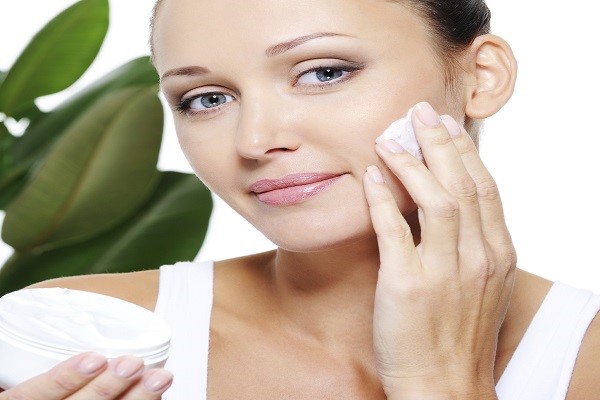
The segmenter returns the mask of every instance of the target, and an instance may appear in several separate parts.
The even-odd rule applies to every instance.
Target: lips
[[[337,182],[342,178],[343,174],[327,173],[300,173],[296,174],[291,174],[279,179],[266,179],[255,182],[250,187],[250,191],[255,194],[258,200],[266,204],[273,205],[291,205],[305,200],[321,192]]]

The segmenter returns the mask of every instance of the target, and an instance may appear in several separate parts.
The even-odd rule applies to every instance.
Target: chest
[[[245,331],[245,334],[233,336],[222,332],[211,331],[207,386],[208,400],[234,399],[241,400],[250,400],[313,399],[382,400],[386,399],[375,370],[373,356],[366,351],[360,351],[352,358],[338,358],[312,345],[265,333]],[[515,349],[497,355],[495,370],[495,379],[497,383]]]
[[[235,338],[211,331],[211,341],[208,365],[208,376],[207,391],[209,400],[233,399],[240,400],[251,399],[278,400],[291,398],[301,400],[327,399],[386,400],[385,396],[377,378],[375,369],[364,363],[365,354],[357,354],[353,360],[348,359],[342,360],[305,343],[292,341],[285,338],[262,337],[249,333],[243,337]]]

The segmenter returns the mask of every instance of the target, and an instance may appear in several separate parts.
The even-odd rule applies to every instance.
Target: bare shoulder
[[[597,314],[588,329],[581,345],[568,391],[567,400],[579,400],[596,398],[600,392],[600,379],[598,379],[600,375],[600,318]]]
[[[93,292],[110,296],[134,303],[153,311],[155,306],[158,292],[159,274],[159,270],[148,270],[144,271],[126,273],[96,274],[59,278],[44,281],[30,286],[32,288],[63,287],[64,288]]]

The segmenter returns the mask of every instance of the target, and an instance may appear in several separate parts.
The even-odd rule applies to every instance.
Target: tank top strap
[[[162,319],[170,326],[172,333],[170,354],[166,364],[165,368],[174,374],[174,380],[172,386],[163,396],[164,400],[174,399],[178,400],[185,399],[205,400],[207,395],[207,384],[210,320],[213,302],[213,273],[214,265],[212,261],[206,262],[181,262],[174,265],[168,265],[160,267],[159,291],[155,310],[155,314]]]
[[[587,290],[575,288],[556,281],[553,285],[536,314],[508,364],[496,387],[499,400],[525,399],[530,400],[564,400],[566,396],[580,346],[588,327],[600,308],[600,296]]]

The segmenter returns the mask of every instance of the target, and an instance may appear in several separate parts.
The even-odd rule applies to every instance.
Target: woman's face
[[[342,245],[373,234],[361,180],[367,166],[373,164],[383,169],[389,182],[394,181],[398,205],[405,215],[415,209],[414,203],[378,158],[374,150],[374,141],[391,122],[405,115],[408,109],[420,101],[429,101],[438,112],[452,114],[459,118],[462,105],[451,101],[444,84],[444,70],[434,52],[423,20],[399,3],[381,0],[221,0],[217,1],[166,0],[159,10],[154,30],[155,65],[161,77],[162,89],[174,113],[177,134],[184,152],[196,174],[208,187],[280,247],[295,251],[312,251]]]

